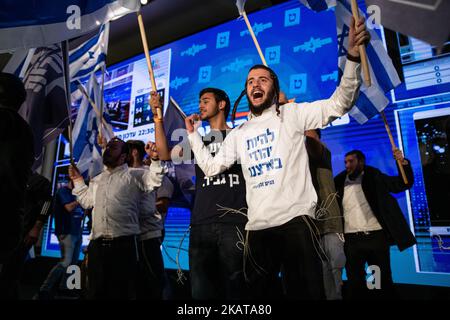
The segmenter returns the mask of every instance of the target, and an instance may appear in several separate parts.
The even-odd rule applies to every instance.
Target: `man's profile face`
[[[220,112],[219,103],[216,101],[215,96],[212,92],[208,92],[203,94],[200,98],[199,105],[199,111],[201,120],[207,120],[215,116]]]
[[[271,106],[273,99],[275,90],[274,89],[274,82],[270,74],[270,72],[264,69],[254,69],[249,72],[247,79],[246,86],[247,97],[252,110],[256,110],[260,109],[261,111]]]

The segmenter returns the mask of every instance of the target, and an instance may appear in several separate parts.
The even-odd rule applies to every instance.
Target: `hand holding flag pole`
[[[155,81],[151,58],[149,54],[149,52],[146,34],[142,16],[140,11],[138,11],[137,14],[139,27],[140,29],[140,33],[144,49],[144,53],[145,55],[149,73],[150,78],[152,87],[152,91],[157,91],[156,81]],[[157,113],[156,117],[162,121],[163,117],[161,108],[157,108]]]
[[[66,95],[66,101],[68,116],[68,136],[69,144],[70,162],[72,166],[75,166],[73,155],[72,129],[71,108],[71,96],[69,88],[70,88],[70,84],[69,53],[69,47],[68,40],[66,40],[61,42],[61,47],[63,62],[64,80]]]
[[[384,111],[381,111],[380,113],[382,118],[387,132],[389,137],[393,153],[396,149],[397,151],[397,147],[394,140],[389,126],[385,115]],[[407,178],[404,170],[402,161],[398,159],[396,159],[397,164],[399,168],[403,181],[406,185],[408,184],[408,180]]]
[[[102,143],[101,145],[103,150],[105,147],[103,143],[103,124],[104,100],[104,81],[105,67],[103,64],[101,69],[102,71],[102,79],[100,97],[101,101],[100,102],[100,115],[99,120],[100,118],[99,133],[99,139]]]
[[[244,19],[250,34],[252,38],[257,50],[262,62],[267,67],[267,63],[261,49],[253,30],[250,23],[244,8],[245,6],[245,0],[236,0],[236,5],[240,14]]]
[[[364,77],[364,82],[367,88],[371,86],[371,79],[370,72],[367,55],[365,45],[359,45],[359,49]],[[397,147],[394,140],[388,123],[383,109],[380,113],[383,120],[391,145],[393,151],[397,150]],[[359,9],[356,0],[351,0],[352,14],[355,20],[355,21],[359,21]],[[405,173],[402,162],[401,160],[396,160],[402,177],[405,184],[408,184],[408,180]]]

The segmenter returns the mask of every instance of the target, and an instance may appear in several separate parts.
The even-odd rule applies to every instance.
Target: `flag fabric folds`
[[[236,3],[237,9],[238,7],[238,11],[240,15],[241,17],[245,11],[245,4],[246,0],[237,0]]]
[[[100,123],[100,110],[96,110],[91,104],[86,96],[83,96],[73,128],[73,155],[81,174],[87,177],[92,178],[101,172],[103,168],[102,155],[102,150],[97,140]],[[86,92],[98,108],[101,103],[101,93],[100,86],[94,73],[92,73],[87,84]],[[112,127],[110,123],[108,114],[104,114],[104,126],[103,135],[108,142],[113,136]]]
[[[36,169],[41,164],[43,153],[43,146],[58,136],[68,125],[68,115],[65,92],[63,64],[61,48],[58,44],[48,47],[37,48],[32,56],[28,67],[25,73],[23,80],[27,95],[26,100],[19,110],[19,114],[28,122],[34,133],[35,163],[32,169]]]
[[[118,18],[131,12],[137,12],[140,8],[140,0],[60,0],[56,1],[52,0],[30,1],[25,5],[22,1],[18,1],[0,0],[0,6],[2,9],[0,13],[0,51],[11,50],[22,48],[34,48],[48,46],[66,40],[75,38],[87,33],[112,20]]]
[[[349,113],[359,124],[364,123],[381,112],[390,103],[385,94],[400,84],[400,80],[391,60],[384,47],[381,39],[375,30],[368,28],[371,36],[371,40],[366,49],[371,76],[372,84],[369,88],[362,84],[359,97],[355,105]],[[337,0],[337,4],[335,9],[336,19],[338,46],[338,56],[339,74],[342,75],[345,66],[348,47],[348,39],[350,27],[349,27],[352,15],[350,0]],[[360,10],[360,16],[365,15]]]
[[[69,51],[70,79],[72,82],[87,76],[92,73],[97,71],[103,66],[105,66],[108,47],[109,31],[109,22],[104,25],[102,25],[98,33],[77,47]]]
[[[190,150],[186,132],[184,120],[186,116],[174,99],[170,97],[168,106],[164,115],[164,121],[165,133],[169,148],[171,149],[178,144],[183,147],[183,150]],[[176,189],[179,189],[184,199],[173,199],[173,201],[177,201],[181,203],[185,201],[191,204],[193,191],[195,190],[195,186],[193,180],[192,180],[195,175],[195,169],[193,161],[183,161],[192,158],[190,154],[184,154],[182,163],[181,161],[174,161],[172,166],[174,170],[174,180]]]

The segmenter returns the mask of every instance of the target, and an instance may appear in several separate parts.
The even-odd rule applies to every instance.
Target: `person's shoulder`
[[[280,112],[286,111],[287,112],[297,111],[298,109],[303,107],[304,105],[304,103],[289,102],[284,104],[283,104],[279,106]]]
[[[364,167],[364,172],[367,174],[375,175],[383,173],[379,169],[372,166],[366,165]]]

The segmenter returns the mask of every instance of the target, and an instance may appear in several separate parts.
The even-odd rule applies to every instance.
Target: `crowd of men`
[[[342,300],[342,271],[345,266],[348,280],[348,298],[366,298],[366,264],[378,266],[381,272],[380,297],[393,297],[393,284],[390,265],[390,245],[397,245],[401,251],[415,244],[415,240],[392,193],[402,192],[412,186],[413,176],[410,165],[400,150],[394,150],[394,157],[404,167],[409,183],[405,184],[400,176],[389,176],[366,164],[365,154],[358,150],[349,151],[345,156],[345,170],[333,178],[330,151],[321,140],[321,129],[350,110],[356,101],[361,83],[359,47],[370,39],[363,19],[353,24],[350,31],[347,61],[339,86],[329,99],[306,103],[289,102],[281,91],[278,77],[272,69],[263,65],[253,66],[249,71],[241,97],[246,96],[250,111],[247,121],[234,128],[226,125],[232,106],[226,92],[217,88],[205,88],[199,94],[199,113],[186,118],[187,141],[172,148],[166,136],[163,120],[155,116],[155,142],[123,141],[116,137],[104,143],[103,162],[104,170],[87,184],[75,165],[70,165],[69,172],[70,183],[56,192],[54,210],[57,227],[56,233],[62,252],[62,259],[51,271],[39,292],[38,298],[49,298],[57,285],[64,285],[64,269],[78,262],[83,211],[92,209],[91,218],[92,223],[87,252],[87,299],[161,299],[165,280],[161,246],[164,235],[164,222],[173,188],[165,175],[166,171],[162,161],[189,161],[195,158],[196,194],[191,213],[189,248],[189,264],[192,299],[268,299],[273,298]],[[0,78],[0,113],[2,150],[7,150],[7,170],[1,164],[2,176],[16,184],[2,189],[0,194],[25,198],[32,158],[24,151],[33,147],[23,143],[16,149],[14,139],[30,142],[29,129],[16,112],[25,98],[14,95],[7,89],[14,84],[15,92],[21,92],[20,81],[10,75],[2,74]],[[14,266],[24,261],[24,254],[36,238],[42,220],[36,219],[24,229],[19,225],[23,207],[7,201],[12,206],[5,214],[10,234],[1,253],[0,288],[12,288],[9,275]],[[158,94],[152,91],[150,102],[154,115],[162,107]],[[208,121],[211,131],[202,137],[197,130],[202,121]],[[11,130],[22,133],[20,137],[7,137]],[[47,191],[40,199],[47,204],[49,197]],[[13,159],[20,156],[22,164],[15,163]],[[233,121],[239,98],[232,113]]]

